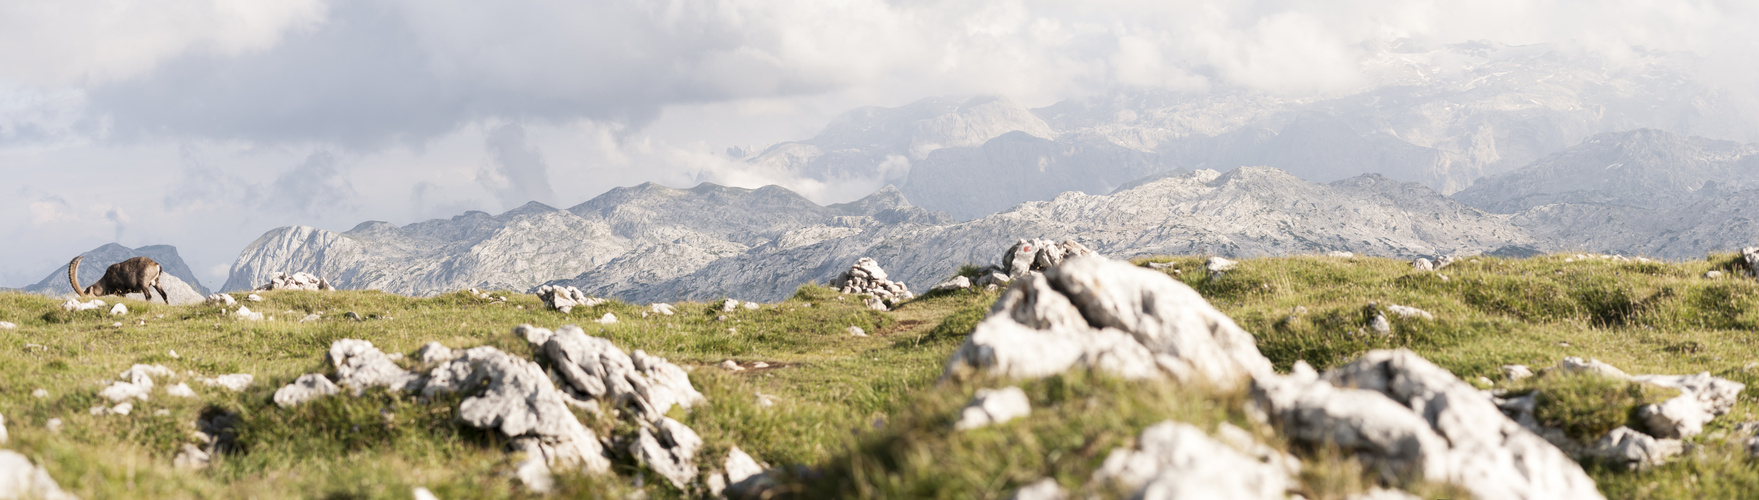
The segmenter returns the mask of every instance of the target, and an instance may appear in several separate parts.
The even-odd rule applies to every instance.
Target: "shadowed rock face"
[[[201,302],[203,297],[210,292],[202,286],[178,254],[175,247],[167,245],[152,245],[131,249],[117,244],[111,243],[81,254],[83,258],[79,264],[78,273],[87,285],[103,276],[109,266],[136,257],[149,257],[161,266],[162,273],[159,284],[169,296],[170,304],[185,304]],[[71,297],[75,294],[68,282],[66,266],[61,266],[43,280],[24,288],[24,292],[61,298]],[[145,300],[139,293],[126,295],[130,298]],[[159,299],[155,291],[154,300]]]

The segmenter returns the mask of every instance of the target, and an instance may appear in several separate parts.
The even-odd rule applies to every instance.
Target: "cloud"
[[[512,208],[533,200],[554,204],[555,195],[551,187],[547,168],[541,153],[536,146],[528,141],[524,126],[510,123],[491,128],[486,137],[486,147],[492,158],[492,166],[487,166],[478,171],[477,180],[484,188],[494,193],[504,207]],[[419,190],[415,193],[419,198],[426,190]]]
[[[98,0],[0,2],[0,79],[47,87],[124,79],[152,69],[161,61],[193,51],[232,57],[273,46],[286,32],[309,26],[324,19],[325,9],[320,0],[164,0],[148,2],[121,2]]]
[[[277,176],[268,190],[268,195],[263,201],[264,207],[273,210],[288,210],[303,214],[314,215],[320,212],[334,212],[351,201],[356,194],[340,165],[341,161],[337,154],[328,150],[320,149],[310,153],[303,162]]]

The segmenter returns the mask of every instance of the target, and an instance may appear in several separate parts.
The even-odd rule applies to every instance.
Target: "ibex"
[[[149,302],[151,298],[150,288],[157,291],[165,302],[169,303],[168,296],[159,284],[162,268],[160,264],[147,257],[134,257],[110,266],[101,279],[84,288],[79,284],[78,273],[78,266],[83,256],[73,258],[68,267],[68,276],[71,286],[80,297],[111,295],[125,295],[129,293],[141,293]]]

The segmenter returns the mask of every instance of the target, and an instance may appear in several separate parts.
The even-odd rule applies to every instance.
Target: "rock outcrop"
[[[645,422],[656,423],[675,405],[689,408],[706,400],[689,382],[688,374],[677,365],[639,350],[626,354],[608,340],[590,336],[576,326],[568,325],[553,332],[527,325],[522,325],[515,330],[516,335],[525,338],[541,350],[554,364],[554,368],[566,383],[566,390],[578,399],[600,400],[638,415]]]
[[[543,285],[537,288],[534,293],[549,307],[565,314],[569,314],[574,307],[592,307],[604,303],[606,299],[589,297],[577,288],[570,286]]]
[[[1575,461],[1542,438],[1504,415],[1490,399],[1442,368],[1407,350],[1376,350],[1353,362],[1330,370],[1322,376],[1301,362],[1291,374],[1260,376],[1253,381],[1254,402],[1263,414],[1294,440],[1319,445],[1335,445],[1361,456],[1385,481],[1396,484],[1411,478],[1450,483],[1464,488],[1480,499],[1600,499],[1594,484]]]
[[[1093,255],[1093,251],[1073,240],[1064,240],[1060,245],[1045,239],[1023,239],[1018,241],[1003,254],[1000,270],[1011,279],[1017,279],[1031,272],[1042,272],[1058,265],[1066,259],[1080,256]]]
[[[1692,375],[1629,375],[1617,368],[1597,360],[1568,357],[1541,373],[1558,373],[1575,376],[1590,376],[1677,389],[1681,394],[1658,404],[1647,404],[1635,409],[1640,428],[1620,426],[1590,442],[1579,441],[1561,429],[1546,426],[1537,419],[1538,392],[1494,400],[1505,414],[1573,457],[1597,460],[1609,466],[1631,469],[1644,469],[1660,465],[1686,449],[1682,440],[1700,434],[1705,424],[1731,410],[1743,388],[1743,384],[1703,373]]]
[[[329,282],[323,278],[306,272],[297,272],[290,274],[283,272],[275,272],[268,280],[253,290],[260,291],[291,290],[326,291],[334,289]]]
[[[993,424],[999,424],[1028,415],[1030,411],[1030,403],[1024,391],[1015,385],[999,389],[979,389],[971,401],[962,409],[960,418],[954,425],[955,429],[961,430],[972,429]]]
[[[1040,377],[1079,367],[1110,371],[1129,378],[1172,377],[1181,380],[1202,380],[1221,385],[1235,384],[1253,376],[1272,373],[1270,362],[1257,351],[1254,338],[1207,302],[1197,292],[1166,274],[1095,256],[1076,257],[1041,274],[1030,274],[1018,280],[996,301],[989,314],[948,361],[944,377],[960,377],[977,372],[1013,377]]]

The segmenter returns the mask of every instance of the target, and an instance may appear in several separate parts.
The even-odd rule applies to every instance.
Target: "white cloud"
[[[323,19],[325,8],[320,0],[170,0],[146,1],[64,0],[24,0],[0,3],[0,79],[42,86],[79,85],[134,76],[149,70],[165,59],[193,50],[232,56],[266,48],[276,43],[286,31],[308,26]]]

